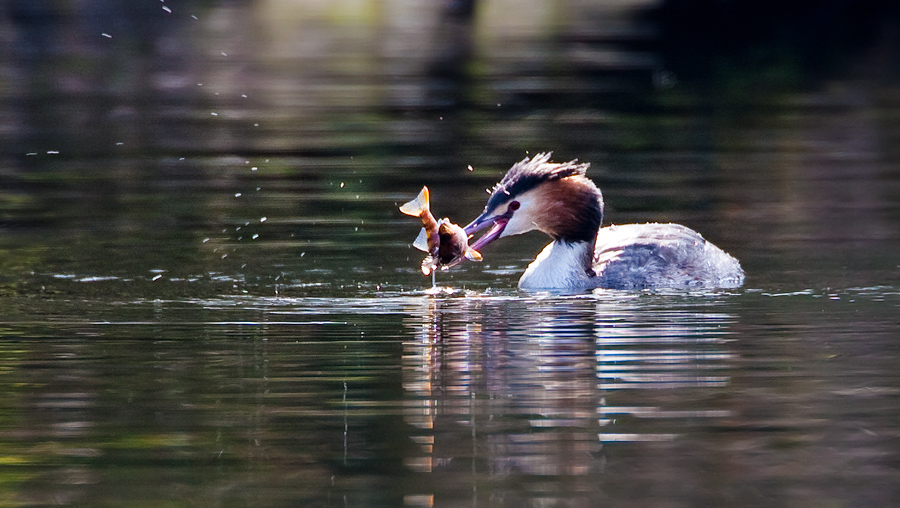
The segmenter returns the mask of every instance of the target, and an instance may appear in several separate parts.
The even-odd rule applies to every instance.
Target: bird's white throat
[[[592,282],[592,277],[590,271],[593,257],[594,245],[589,242],[573,242],[555,241],[545,247],[542,251],[528,267],[519,281],[519,288],[535,290],[544,289],[570,289],[590,287]]]

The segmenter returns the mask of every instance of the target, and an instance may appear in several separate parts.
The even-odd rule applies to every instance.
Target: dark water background
[[[891,2],[482,2],[469,18],[464,2],[114,1],[6,0],[0,14],[0,506],[459,506],[476,507],[897,506],[900,496],[900,21]],[[604,191],[608,223],[671,221],[689,225],[742,261],[748,282],[738,290],[697,293],[605,292],[566,296],[517,292],[515,281],[547,239],[535,234],[494,243],[482,264],[467,264],[438,278],[454,291],[431,296],[418,268],[421,253],[409,247],[419,226],[396,208],[429,184],[436,211],[464,224],[481,210],[489,188],[516,159],[544,150],[594,163],[589,174]]]

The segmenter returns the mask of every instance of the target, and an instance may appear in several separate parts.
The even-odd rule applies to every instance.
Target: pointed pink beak
[[[485,214],[483,214],[467,225],[464,229],[467,235],[471,235],[492,225],[491,229],[472,244],[469,247],[479,252],[484,247],[500,237],[509,221],[512,216],[511,210],[503,214],[496,215],[492,217]]]

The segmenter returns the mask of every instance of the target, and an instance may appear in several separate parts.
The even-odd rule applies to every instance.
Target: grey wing
[[[626,289],[643,288],[738,287],[744,282],[744,274],[737,260],[706,240],[698,233],[687,227],[675,224],[630,224],[601,228],[598,234],[593,267],[597,277],[598,287]]]

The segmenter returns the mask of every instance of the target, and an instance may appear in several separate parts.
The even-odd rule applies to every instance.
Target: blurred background
[[[401,249],[415,230],[396,235],[395,204],[405,202],[421,184],[433,185],[436,212],[465,224],[481,210],[484,193],[512,163],[533,152],[553,150],[556,158],[592,161],[591,175],[606,193],[608,223],[681,220],[746,261],[752,275],[776,266],[802,270],[812,255],[833,269],[850,263],[884,269],[896,267],[894,254],[879,241],[896,240],[900,130],[898,119],[899,8],[891,1],[537,1],[519,0],[416,2],[245,0],[218,1],[6,0],[0,9],[0,248],[5,248],[7,286],[26,270],[104,277],[155,276],[146,270],[181,270],[182,277],[213,271],[235,278],[254,270],[263,255],[266,265],[290,263],[306,241],[343,265],[362,265],[359,254],[386,256],[371,245],[389,238]],[[255,233],[254,263],[240,256]],[[390,271],[371,275],[381,283],[392,283]],[[338,278],[347,270],[318,266]],[[319,255],[305,261],[328,264]]]
[[[891,0],[0,0],[0,506],[478,506],[482,507],[897,506],[900,501],[900,379],[897,375],[900,275],[900,3]],[[592,163],[588,174],[604,190],[607,223],[676,222],[692,227],[742,261],[748,280],[740,290],[692,293],[606,292],[569,296],[519,293],[515,281],[547,240],[538,233],[503,240],[488,247],[482,264],[466,263],[437,278],[452,290],[430,296],[412,243],[421,225],[396,209],[428,184],[435,213],[465,224],[480,212],[490,189],[512,163],[540,151]]]

